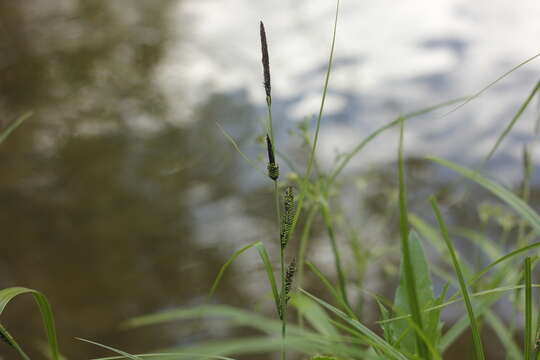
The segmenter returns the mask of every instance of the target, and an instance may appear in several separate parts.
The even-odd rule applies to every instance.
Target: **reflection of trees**
[[[85,358],[100,353],[92,347],[74,341],[73,336],[87,337],[136,352],[170,344],[188,331],[178,327],[174,337],[156,329],[118,333],[117,325],[126,318],[182,303],[206,293],[225,256],[194,242],[193,218],[187,193],[192,186],[203,183],[210,184],[211,201],[238,191],[232,181],[221,181],[237,176],[238,166],[223,159],[223,148],[228,146],[214,123],[216,119],[227,123],[239,121],[245,124],[253,118],[251,107],[217,96],[195,112],[196,122],[192,128],[176,129],[167,125],[163,98],[154,83],[154,72],[167,40],[166,16],[172,5],[170,1],[151,2],[66,0],[61,2],[23,1],[5,1],[0,3],[0,128],[21,112],[32,109],[36,113],[0,148],[0,188],[2,240],[0,244],[0,287],[20,285],[38,288],[49,296],[56,312],[62,350],[69,358]],[[29,300],[11,305],[5,317],[6,324],[32,352],[32,341],[43,336],[39,316]],[[232,281],[225,279],[223,286],[232,294],[238,289]],[[9,350],[0,343],[1,353]]]

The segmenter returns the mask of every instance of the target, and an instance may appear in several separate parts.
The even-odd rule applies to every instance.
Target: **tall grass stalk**
[[[522,160],[523,173],[522,190],[521,197],[524,202],[528,204],[530,197],[530,185],[533,168],[530,154],[527,146],[526,145],[523,147]],[[526,241],[525,233],[526,223],[524,220],[520,220],[518,227],[518,246],[522,246],[525,245]]]
[[[525,325],[524,340],[524,354],[525,352],[524,360],[531,360],[532,327],[532,287],[531,264],[531,258],[526,256],[524,263],[524,271],[525,293],[525,311],[524,313],[525,317],[524,321]]]
[[[469,319],[470,323],[476,360],[484,360],[485,358],[484,352],[479,329],[477,320],[475,316],[467,284],[463,275],[462,270],[453,245],[450,239],[447,228],[437,204],[436,198],[432,196],[430,201],[440,228],[441,234],[448,248],[453,265],[457,276]]]
[[[323,114],[328,88],[333,62],[339,12],[340,6],[340,0],[337,0],[334,20],[332,40],[328,62],[322,94],[321,102],[318,115],[316,122],[316,129],[308,161],[308,165],[304,176],[301,182],[302,182],[301,191],[299,195],[296,211],[291,229],[291,237],[294,233],[303,205],[304,200],[306,196],[307,187],[313,168],[315,161],[315,153],[318,143],[321,122]]]
[[[400,124],[399,142],[398,153],[398,173],[399,189],[400,229],[403,267],[406,281],[406,289],[409,306],[413,320],[419,331],[423,333],[424,329],[420,309],[413,266],[411,261],[411,257],[409,243],[409,225],[406,201],[406,191],[403,152],[404,132],[404,119],[400,118]],[[417,332],[415,336],[419,355],[422,359],[430,360],[430,354],[424,341]]]

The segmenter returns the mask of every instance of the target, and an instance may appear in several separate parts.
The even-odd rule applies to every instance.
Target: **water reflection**
[[[36,288],[47,294],[55,309],[62,352],[75,360],[104,354],[92,346],[72,340],[74,336],[88,338],[136,353],[174,344],[180,345],[227,333],[221,328],[182,324],[136,331],[118,331],[118,325],[127,318],[175,306],[201,303],[220,265],[239,246],[258,239],[271,244],[272,207],[264,180],[238,157],[214,122],[219,121],[235,138],[249,156],[256,158],[261,148],[255,139],[260,132],[262,90],[259,79],[257,31],[245,32],[245,24],[258,22],[258,17],[278,14],[263,5],[248,5],[235,21],[219,21],[222,3],[163,0],[157,6],[153,2],[64,0],[52,2],[32,1],[0,1],[0,128],[28,109],[36,113],[0,148],[0,196],[4,210],[0,215],[0,287],[19,285]],[[447,72],[469,52],[469,41],[444,34],[414,40],[425,50],[381,83],[381,72],[373,68],[373,54],[359,54],[345,47],[354,43],[345,29],[329,100],[329,125],[325,127],[320,155],[332,160],[336,141],[345,146],[358,139],[358,125],[364,133],[408,107],[460,94],[473,80],[453,88],[460,78]],[[317,106],[328,41],[329,30],[331,8],[306,2],[281,3],[289,16],[286,27],[274,18],[270,22],[276,84],[275,117],[279,119],[281,135],[296,126],[292,120],[311,114]],[[356,226],[369,225],[367,236],[394,236],[386,219],[396,220],[388,195],[396,184],[383,181],[395,177],[386,167],[370,180],[369,196],[359,196],[350,213],[370,215]],[[217,301],[254,308],[256,295],[260,295],[261,270],[255,256],[239,258],[237,268],[224,278]],[[34,355],[36,339],[43,337],[39,317],[30,298],[10,305],[3,321]],[[459,132],[460,123],[444,127],[424,122],[412,129],[415,152],[435,140],[439,143],[446,141],[445,131]],[[387,138],[373,144],[370,159],[383,162],[396,155]],[[426,163],[410,163],[419,179],[431,177]],[[416,182],[411,201],[423,201],[427,184]],[[515,89],[528,89],[528,82],[519,83],[527,73],[510,85]],[[350,5],[343,18],[350,27],[351,13],[358,5]],[[0,353],[7,359],[16,356],[0,343]],[[438,65],[421,72],[411,63]],[[455,143],[442,151],[454,156]],[[324,262],[326,257],[313,251],[312,256]],[[373,43],[378,55],[387,50]],[[277,140],[286,148],[286,135]],[[472,121],[469,113],[459,120]],[[485,74],[490,80],[496,71]],[[384,274],[372,278],[385,280]]]

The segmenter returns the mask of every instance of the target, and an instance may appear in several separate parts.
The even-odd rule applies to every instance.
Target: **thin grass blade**
[[[531,258],[526,256],[524,263],[524,269],[525,291],[525,319],[524,346],[525,360],[531,360],[532,331],[532,287],[531,264]]]
[[[92,344],[97,346],[111,351],[115,353],[119,354],[128,359],[137,360],[142,360],[142,358],[128,353],[118,349],[102,344],[96,342],[81,338],[76,338],[77,340]]]
[[[424,331],[423,323],[421,314],[414,270],[411,257],[409,241],[409,225],[407,208],[406,203],[406,195],[405,176],[403,152],[404,134],[404,119],[402,118],[400,122],[400,131],[398,153],[398,177],[399,187],[400,231],[403,271],[404,275],[406,292],[409,306],[413,320],[420,332]],[[429,360],[430,356],[426,345],[416,331],[416,341],[418,353],[421,358]]]
[[[252,243],[234,252],[232,256],[228,259],[222,267],[221,267],[219,272],[215,279],[211,289],[209,293],[208,298],[211,298],[215,292],[224,274],[224,273],[237,257],[246,251],[257,245],[260,242],[256,242]]]
[[[537,213],[518,197],[510,191],[490,180],[480,175],[476,172],[449,161],[434,157],[428,157],[428,160],[435,162],[457,172],[475,182],[491,192],[505,202],[527,221],[535,230],[535,231],[540,233],[540,218]]]
[[[454,248],[453,244],[450,239],[446,225],[439,210],[435,197],[431,197],[431,203],[436,217],[440,227],[441,233],[450,253],[453,264],[460,286],[466,308],[469,318],[473,340],[474,347],[477,360],[484,360],[485,358],[482,342],[477,321],[474,312],[468,288],[462,272],[461,267]]]
[[[0,132],[0,144],[2,144],[10,135],[16,129],[25,121],[33,115],[33,112],[27,112],[18,118],[14,121],[5,129],[1,131]]]
[[[341,311],[329,304],[305,291],[300,288],[300,291],[321,305],[332,313],[339,317],[361,333],[364,337],[365,341],[372,346],[378,349],[387,355],[389,359],[407,360],[407,357],[406,357],[387,342],[358,321],[350,317]]]

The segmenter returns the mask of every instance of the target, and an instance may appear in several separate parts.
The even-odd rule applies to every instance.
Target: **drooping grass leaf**
[[[254,328],[269,334],[273,334],[281,328],[281,322],[247,311],[233,307],[224,305],[203,305],[194,307],[174,309],[160,312],[153,314],[136,317],[129,320],[123,323],[123,327],[129,328],[146,326],[183,320],[207,318],[217,318],[224,319],[237,326],[246,326]]]
[[[46,298],[41,292],[32,289],[20,287],[13,287],[0,290],[0,315],[1,315],[8,303],[16,297],[25,294],[31,294],[37,304],[41,314],[47,337],[50,353],[50,357],[54,360],[59,360],[59,354],[57,337],[54,319],[51,307]]]
[[[468,288],[462,272],[460,264],[452,242],[451,241],[445,224],[437,204],[435,197],[431,197],[431,203],[436,217],[439,224],[442,236],[448,248],[456,274],[458,279],[466,308],[469,318],[473,340],[474,347],[477,360],[484,360],[485,358],[483,347],[477,321],[474,312]]]
[[[517,112],[501,134],[500,134],[495,143],[488,154],[484,159],[483,164],[485,164],[490,160],[497,149],[504,139],[509,133],[517,122],[533,98],[540,88],[540,82],[539,80],[527,98],[524,102],[520,107]]]
[[[428,157],[428,159],[444,166],[459,173],[480,185],[491,192],[505,202],[526,220],[527,220],[532,227],[538,232],[540,232],[540,216],[524,202],[510,191],[472,170],[466,168],[449,161],[433,157]]]
[[[261,174],[266,177],[266,173],[263,170],[255,161],[250,158],[242,151],[237,143],[227,131],[217,122],[216,123],[222,133],[234,148],[246,162],[247,163],[254,169]]]
[[[528,251],[535,248],[540,247],[540,242],[536,242],[529,245],[516,249],[494,261],[485,267],[477,273],[469,280],[468,285],[470,286],[477,282],[482,276],[492,269],[497,265],[509,260],[516,256],[520,254]]]
[[[320,299],[301,289],[300,291],[340,318],[345,321],[363,335],[365,342],[387,355],[389,359],[407,360],[407,358],[386,341],[358,321],[352,318],[336,308]]]
[[[308,261],[307,264],[310,269],[317,277],[326,288],[333,296],[340,305],[348,315],[356,319],[356,316],[350,307],[345,301],[341,292],[336,289],[331,283],[318,268],[316,265]]]
[[[412,112],[397,118],[378,128],[365,138],[358,144],[339,161],[336,167],[332,172],[329,179],[329,184],[332,184],[340,173],[344,170],[347,165],[361,150],[382,133],[394,127],[399,125],[402,120],[405,121],[423,115],[441,108],[461,102],[467,99],[466,97],[459,98],[444,102],[427,108]]]
[[[136,360],[140,360],[143,358],[128,353],[118,349],[102,344],[92,341],[81,338],[75,338],[78,340],[92,344],[97,346],[111,351],[115,353],[119,354],[128,359]]]
[[[212,297],[216,290],[219,284],[224,273],[236,258],[244,252],[257,245],[260,242],[256,242],[252,243],[234,252],[231,256],[220,269],[213,284],[208,296],[209,298]]]

